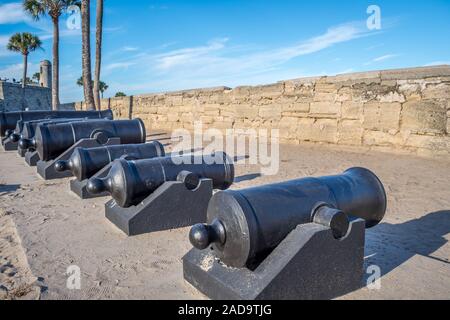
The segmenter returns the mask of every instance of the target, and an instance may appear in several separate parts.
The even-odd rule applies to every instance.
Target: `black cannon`
[[[144,143],[146,140],[146,132],[144,123],[138,118],[133,120],[98,120],[92,121],[42,125],[38,126],[34,139],[30,140],[23,140],[19,141],[19,146],[24,149],[31,148],[36,149],[42,161],[48,161],[56,158],[80,140],[92,138],[104,143],[110,138],[120,138],[122,144],[133,144]]]
[[[91,178],[96,173],[110,163],[124,156],[133,159],[149,159],[157,157],[165,157],[164,145],[157,141],[143,144],[135,144],[123,145],[107,146],[95,148],[77,148],[72,155],[69,160],[61,160],[56,163],[56,171],[62,172],[67,171],[71,171],[74,176],[80,181]]]
[[[78,118],[101,119],[113,119],[113,114],[111,110],[106,110],[102,111],[40,111],[18,112],[0,112],[0,136],[2,137],[13,133],[16,127],[18,121],[30,121],[42,119],[68,118]]]
[[[256,187],[243,190],[230,190],[216,193],[212,198],[208,207],[207,219],[209,224],[205,225],[201,224],[194,226],[190,233],[190,241],[195,248],[202,250],[212,246],[212,252],[225,264],[231,267],[241,268],[246,267],[251,269],[263,260],[299,225],[315,222],[323,224],[325,222],[331,229],[336,238],[345,236],[349,228],[350,221],[355,217],[364,219],[367,229],[376,225],[384,218],[387,203],[385,191],[381,182],[371,171],[361,168],[352,168],[340,175],[325,177],[300,179],[278,184]]]
[[[140,202],[160,187],[164,183],[170,181],[175,181],[182,179],[188,188],[195,189],[198,185],[201,178],[207,178],[212,180],[213,188],[224,190],[229,188],[234,180],[234,166],[231,159],[222,151],[210,156],[198,156],[188,155],[176,157],[171,157],[157,158],[145,160],[129,161],[122,159],[116,160],[112,167],[108,176],[103,179],[91,179],[87,186],[87,190],[94,194],[105,192],[109,192],[118,205],[123,208],[127,208]]]
[[[37,127],[42,124],[47,124],[66,123],[80,121],[88,121],[93,120],[88,118],[58,118],[54,119],[50,119],[26,121],[21,120],[17,122],[17,126],[13,133],[9,135],[10,140],[14,142],[18,142],[22,139],[32,139],[35,135]]]

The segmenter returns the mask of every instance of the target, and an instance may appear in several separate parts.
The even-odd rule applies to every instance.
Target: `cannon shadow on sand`
[[[434,253],[448,242],[445,237],[450,231],[450,210],[444,210],[427,214],[420,218],[402,223],[398,224],[383,223],[373,229],[367,231],[366,240],[366,248],[365,271],[369,265],[376,265],[380,267],[383,277],[416,255],[424,256],[438,261],[443,263],[450,264],[448,259],[433,256]],[[366,280],[369,275],[366,273]]]
[[[1,196],[16,192],[16,191],[22,186],[17,184],[13,185],[8,185],[0,184],[0,196]]]

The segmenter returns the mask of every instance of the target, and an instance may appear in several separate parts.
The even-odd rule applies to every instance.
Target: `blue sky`
[[[103,67],[102,79],[111,86],[104,96],[112,96],[118,91],[135,94],[224,85],[229,86],[262,84],[306,76],[327,75],[368,70],[443,64],[450,64],[450,0],[407,1],[399,0],[352,1],[224,0],[133,1],[105,0]],[[22,59],[20,55],[6,51],[5,46],[10,35],[16,32],[28,31],[39,35],[43,41],[45,50],[30,54],[30,75],[37,71],[40,59],[51,59],[52,26],[47,18],[36,23],[21,11],[21,1],[0,1],[0,77],[21,79]],[[69,30],[66,25],[67,15],[63,15],[61,21],[61,101],[66,102],[82,100],[82,89],[76,85],[76,79],[81,76],[81,35],[79,30]],[[381,30],[368,30],[366,22],[370,15],[366,13],[369,5],[377,5],[381,10]],[[92,32],[95,26],[95,1],[92,0]]]

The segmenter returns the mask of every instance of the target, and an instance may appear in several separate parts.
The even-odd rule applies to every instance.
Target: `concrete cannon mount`
[[[182,257],[192,248],[188,239],[189,228],[158,232],[129,238],[105,218],[104,205],[108,198],[81,200],[69,190],[69,179],[45,182],[14,153],[0,153],[0,246],[3,259],[0,266],[17,272],[13,275],[9,272],[0,273],[0,280],[13,294],[17,288],[27,288],[24,298],[59,299],[73,298],[94,299],[204,299],[206,298],[183,280]],[[387,215],[380,225],[366,232],[365,268],[378,264],[382,271],[381,290],[359,289],[338,299],[442,299],[450,297],[450,191],[450,159],[435,160],[411,156],[337,147],[304,145],[300,146],[281,145],[280,173],[276,176],[258,176],[259,166],[236,165],[236,182],[233,188],[243,188],[309,176],[321,176],[343,171],[353,166],[363,166],[375,171],[385,185],[389,203]],[[67,268],[74,265],[80,267],[82,276],[82,290],[67,290]]]

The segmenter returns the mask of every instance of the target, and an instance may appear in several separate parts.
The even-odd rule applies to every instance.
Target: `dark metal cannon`
[[[175,157],[156,158],[147,160],[127,161],[123,159],[116,160],[112,167],[108,176],[103,179],[91,179],[87,186],[87,190],[94,194],[105,192],[109,192],[120,207],[125,208],[138,204],[145,198],[151,194],[159,187],[166,182],[171,181],[183,180],[188,188],[195,189],[201,178],[207,178],[212,180],[214,189],[219,189],[224,190],[229,188],[234,181],[234,166],[231,159],[223,152],[219,152],[211,156],[195,156],[191,155]]]
[[[149,143],[141,144],[120,145],[99,147],[97,148],[77,148],[68,161],[61,160],[56,163],[56,171],[62,172],[67,171],[71,171],[74,176],[80,181],[90,178],[96,173],[110,163],[124,156],[133,159],[149,159],[157,157],[165,157],[165,152],[164,147],[159,141],[154,141]]]
[[[80,121],[89,121],[94,119],[84,118],[57,118],[55,119],[50,119],[26,121],[21,120],[17,122],[16,130],[12,134],[8,135],[11,141],[18,142],[22,139],[30,139],[34,137],[38,126],[42,124],[47,124],[66,123]]]
[[[226,265],[239,268],[244,267],[250,268],[263,260],[290,233],[299,225],[313,222],[320,223],[327,222],[327,226],[331,228],[336,238],[344,236],[349,228],[349,221],[354,217],[365,219],[367,228],[375,226],[383,219],[387,204],[385,190],[379,179],[369,170],[362,168],[352,168],[340,175],[325,177],[300,179],[278,184],[256,187],[243,190],[230,190],[216,193],[210,201],[207,215],[209,224],[205,225],[201,224],[194,226],[190,233],[190,241],[195,248],[202,250],[212,246],[212,252]]]
[[[66,123],[81,121],[91,121],[91,119],[85,118],[74,118],[72,119],[59,118],[55,119],[45,120],[22,121],[22,120],[18,121],[16,129],[9,137],[13,142],[20,142],[21,139],[23,142],[19,144],[19,149],[27,149],[33,144],[32,140],[34,137],[38,126],[41,125],[53,124]],[[23,145],[26,148],[22,148]]]
[[[95,120],[83,122],[77,122],[58,124],[50,124],[38,126],[35,137],[31,142],[26,145],[22,145],[23,141],[19,141],[20,147],[26,147],[33,148],[38,151],[39,156],[42,161],[48,161],[56,158],[80,140],[90,138],[99,140],[102,144],[107,142],[108,139],[113,137],[120,138],[121,144],[133,144],[144,143],[146,140],[146,132],[144,123],[138,118],[133,120]]]
[[[3,137],[8,134],[8,135],[13,133],[18,121],[30,121],[42,119],[71,118],[78,118],[101,119],[113,119],[113,114],[111,110],[106,110],[102,111],[40,111],[18,112],[0,112],[0,136]]]

